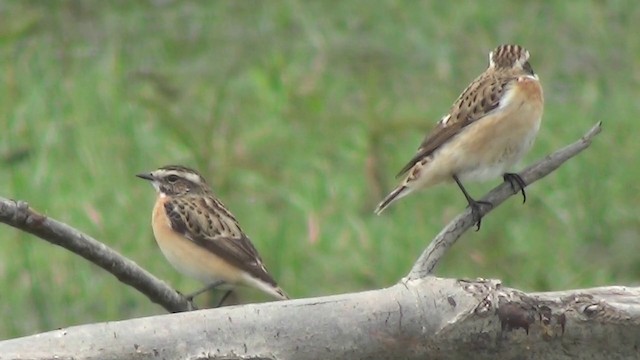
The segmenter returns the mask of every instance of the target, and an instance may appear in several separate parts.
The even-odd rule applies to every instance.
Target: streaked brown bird
[[[473,199],[463,185],[462,181],[484,181],[502,176],[504,180],[509,182],[514,190],[522,192],[524,202],[527,198],[524,189],[526,184],[518,174],[508,172],[531,148],[540,127],[544,104],[542,87],[529,62],[530,52],[518,45],[500,45],[489,54],[489,67],[465,89],[450,109],[448,114],[443,116],[423,141],[414,156],[397,176],[405,176],[401,184],[382,200],[375,210],[378,215],[392,203],[416,190],[454,180],[466,198],[478,230],[481,223],[480,206],[493,204]]]
[[[158,194],[152,214],[152,227],[155,238],[162,252],[169,262],[180,272],[205,283],[206,287],[188,296],[189,299],[201,293],[214,288],[228,289],[220,302],[221,305],[235,285],[242,284],[256,288],[278,299],[288,299],[287,295],[277,284],[266,268],[256,249],[240,227],[235,217],[214,195],[203,177],[196,171],[183,166],[164,166],[154,171],[137,175],[140,178],[151,181]]]

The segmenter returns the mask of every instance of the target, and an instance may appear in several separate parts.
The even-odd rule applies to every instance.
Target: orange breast
[[[242,280],[242,271],[233,266],[218,256],[194,243],[180,234],[177,233],[172,229],[163,204],[167,201],[167,197],[159,197],[154,208],[152,218],[152,226],[155,238],[162,252],[169,262],[180,272],[186,275],[199,280],[205,283],[210,283],[221,280],[231,284],[234,284]]]
[[[542,88],[539,81],[528,77],[520,77],[517,82],[517,89],[524,94],[522,96],[532,102],[536,102],[542,104],[544,100],[543,99],[543,93]]]

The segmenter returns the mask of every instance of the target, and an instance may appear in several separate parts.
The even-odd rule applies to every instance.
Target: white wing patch
[[[446,126],[452,115],[448,114],[447,115],[441,118],[438,122],[438,124],[443,125],[441,126]]]

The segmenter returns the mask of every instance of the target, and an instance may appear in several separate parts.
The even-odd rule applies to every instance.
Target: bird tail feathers
[[[401,185],[397,187],[380,202],[374,211],[375,215],[380,215],[386,208],[394,202],[403,197],[407,195],[411,190],[411,189],[404,185]]]

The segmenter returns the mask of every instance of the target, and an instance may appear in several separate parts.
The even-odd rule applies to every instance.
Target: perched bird
[[[521,191],[525,202],[527,197],[524,191],[525,183],[519,174],[506,172],[530,150],[539,129],[543,112],[543,92],[540,83],[529,62],[530,52],[518,45],[500,45],[489,54],[489,67],[465,89],[450,109],[448,114],[441,118],[434,128],[424,139],[415,155],[400,172],[398,176],[406,175],[403,181],[374,210],[378,215],[392,203],[417,189],[429,187],[447,181],[454,180],[463,193],[471,210],[478,230],[481,222],[480,205],[492,206],[490,202],[476,201],[468,193],[461,182],[466,180],[477,181],[487,180],[501,176],[510,183],[514,191]]]
[[[155,238],[163,254],[177,270],[208,285],[203,289],[186,297],[190,299],[203,292],[217,287],[229,289],[238,284],[242,284],[254,287],[278,299],[289,299],[266,269],[256,249],[240,227],[236,219],[213,194],[203,177],[197,171],[181,166],[166,166],[151,172],[136,175],[140,178],[151,181],[158,194],[152,215],[152,227]],[[224,301],[231,291],[230,289],[223,297],[220,304]]]

